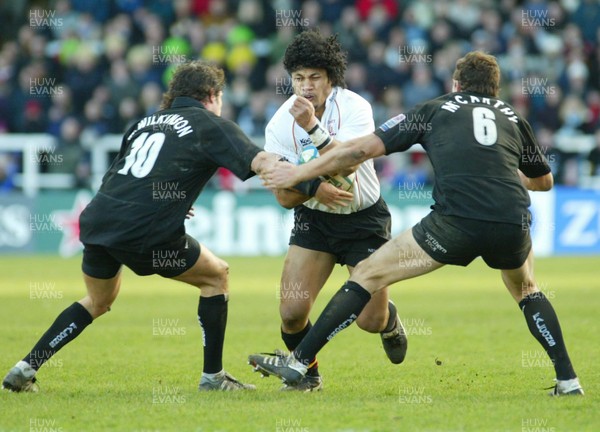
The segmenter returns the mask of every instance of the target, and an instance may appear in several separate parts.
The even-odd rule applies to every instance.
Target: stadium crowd
[[[225,69],[228,83],[224,97],[223,116],[237,122],[248,135],[261,143],[265,126],[276,109],[291,93],[290,81],[281,63],[284,50],[297,32],[317,26],[324,34],[336,33],[348,54],[347,86],[372,103],[376,125],[418,103],[450,91],[455,60],[471,49],[480,49],[497,56],[504,72],[501,98],[508,101],[531,122],[559,184],[578,185],[582,175],[600,176],[600,3],[596,0],[499,0],[339,0],[305,1],[283,0],[78,0],[34,1],[14,0],[0,4],[4,24],[0,28],[0,140],[5,133],[48,133],[56,137],[64,163],[42,167],[47,171],[75,173],[78,187],[88,186],[90,173],[89,149],[101,135],[122,133],[137,117],[157,111],[166,84],[176,64],[198,58],[214,61]],[[430,182],[431,170],[425,154],[413,153],[376,160],[383,187],[389,189],[402,182]],[[3,151],[0,145],[0,191],[13,189],[12,176],[21,169],[20,154]],[[585,135],[594,137],[596,147],[591,151],[568,146],[571,139]],[[233,187],[225,172],[216,187]]]

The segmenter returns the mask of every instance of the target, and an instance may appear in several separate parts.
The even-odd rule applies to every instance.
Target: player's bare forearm
[[[378,136],[374,134],[370,134],[338,145],[321,157],[314,159],[307,163],[299,166],[295,166],[287,162],[279,162],[262,172],[260,174],[265,186],[272,189],[279,188],[289,188],[303,181],[319,177],[319,176],[339,173],[346,169],[371,158],[383,155],[385,152],[384,144]]]
[[[322,156],[328,152],[342,144],[337,140],[332,138],[332,142],[326,146],[319,150],[319,154]],[[339,172],[334,174],[339,174],[345,176],[347,176],[354,172],[359,168],[360,164],[358,164],[345,168]]]
[[[323,175],[334,175],[350,169],[371,158],[383,155],[386,152],[382,140],[374,134],[370,134],[340,144],[336,146],[322,156],[298,167],[296,174],[295,180],[302,181],[314,178]]]
[[[527,190],[534,191],[547,191],[553,188],[553,177],[552,173],[548,173],[539,177],[529,178],[518,169],[518,174],[522,183]]]
[[[311,198],[310,196],[294,190],[292,189],[273,189],[273,193],[279,204],[283,207],[287,209],[291,209],[303,203]]]

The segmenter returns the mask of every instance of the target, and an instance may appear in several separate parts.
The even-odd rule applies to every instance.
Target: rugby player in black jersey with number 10
[[[185,233],[184,220],[205,185],[219,167],[226,167],[241,179],[247,179],[278,158],[254,146],[234,122],[220,118],[225,73],[219,68],[197,61],[178,66],[163,98],[160,111],[140,120],[125,133],[119,153],[104,177],[99,191],[80,216],[80,238],[84,246],[82,269],[88,295],[64,310],[28,354],[12,368],[3,380],[3,388],[14,391],[37,391],[35,372],[55,353],[78,336],[93,320],[109,311],[119,291],[123,263],[139,275],[156,274],[193,285],[201,290],[197,316],[204,333],[204,361],[199,390],[229,390],[254,389],[252,385],[242,384],[223,370],[222,355],[227,316],[228,264]]]
[[[406,150],[416,143],[422,144],[432,163],[435,175],[432,212],[417,224],[384,245],[368,258],[359,263],[349,279],[328,304],[315,324],[290,355],[251,355],[248,361],[258,369],[276,375],[293,384],[305,376],[307,363],[336,334],[354,321],[374,293],[396,282],[425,274],[448,264],[466,266],[479,255],[492,268],[500,270],[503,282],[524,314],[529,330],[543,347],[554,364],[556,379],[553,395],[582,395],[583,391],[569,358],[557,316],[551,304],[537,286],[533,273],[533,258],[530,235],[529,190],[544,191],[551,189],[554,180],[528,122],[499,98],[500,71],[495,57],[479,52],[472,52],[457,61],[452,92],[422,104],[388,121],[372,134],[348,141],[331,149],[320,158],[298,167],[283,163],[261,173],[266,185],[273,188],[285,188],[320,175],[331,174],[371,158]],[[299,96],[289,111],[306,131],[316,124],[311,104]]]

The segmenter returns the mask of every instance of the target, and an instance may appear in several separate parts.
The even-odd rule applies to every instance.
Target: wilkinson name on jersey
[[[166,114],[162,115],[153,115],[146,117],[139,121],[136,128],[131,135],[132,135],[137,131],[147,126],[162,125],[165,130],[167,126],[175,130],[179,138],[184,136],[193,132],[193,128],[189,124],[188,120],[179,114]]]

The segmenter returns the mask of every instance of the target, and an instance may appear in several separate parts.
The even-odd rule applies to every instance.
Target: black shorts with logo
[[[82,267],[83,272],[89,276],[100,279],[110,279],[118,273],[121,265],[125,265],[137,274],[141,276],[156,274],[167,278],[171,278],[180,275],[193,266],[200,256],[200,244],[192,237],[186,234],[173,242],[159,246],[142,253],[131,252],[104,246],[88,244],[84,244]]]
[[[336,214],[310,209],[302,205],[295,208],[294,223],[289,244],[312,250],[324,252],[334,255],[338,264],[354,266],[365,259],[391,238],[391,217],[387,205],[383,199],[379,198],[377,202],[370,207],[351,214]]]
[[[412,228],[412,232],[415,239],[422,249],[435,260],[441,263],[466,266],[480,255],[489,267],[496,269],[512,269],[519,268],[525,261],[531,249],[531,241],[528,224],[522,225],[478,220],[446,215],[441,215],[433,211]]]

